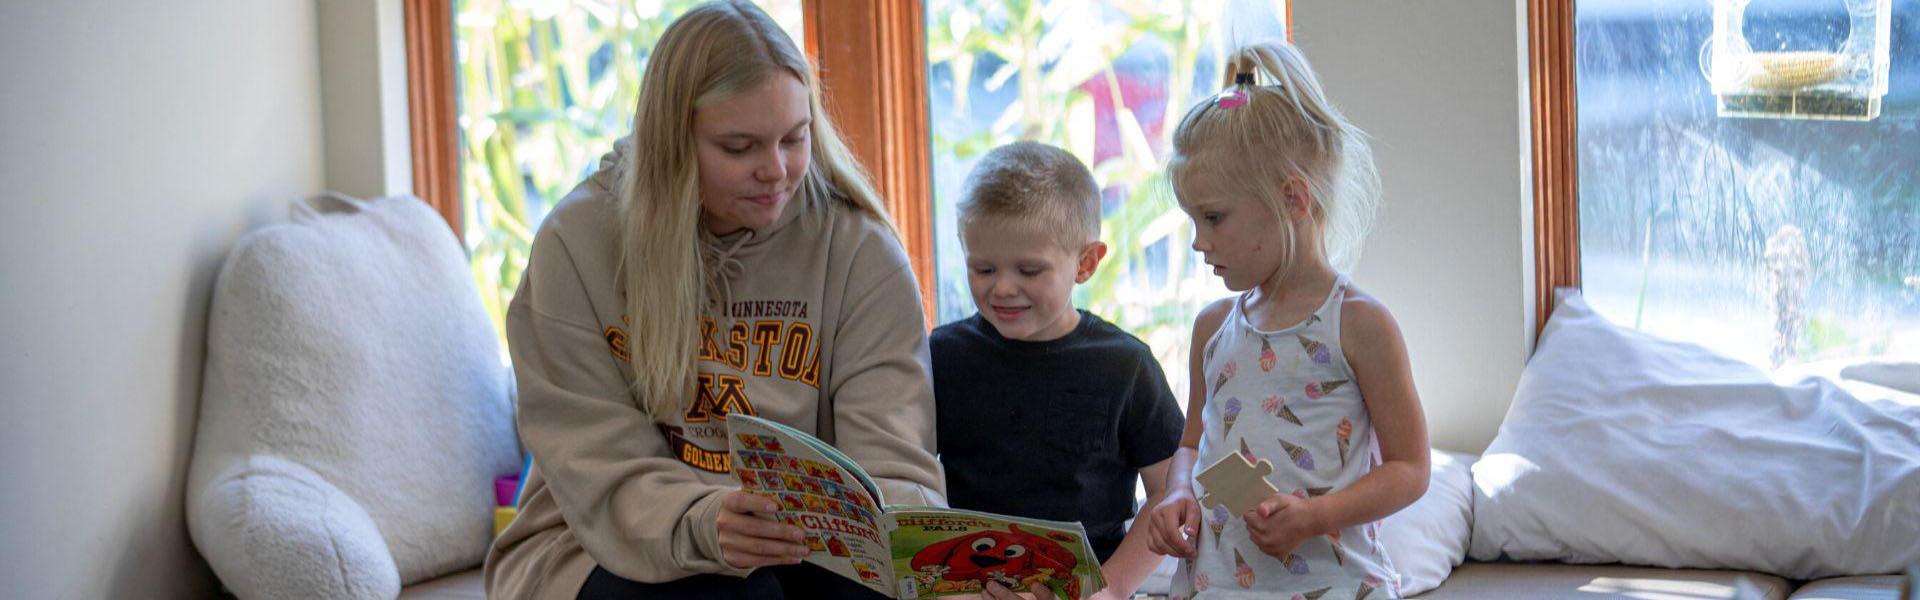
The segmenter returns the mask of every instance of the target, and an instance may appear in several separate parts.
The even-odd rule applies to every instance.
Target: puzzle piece
[[[1207,493],[1198,499],[1203,506],[1210,508],[1217,505],[1224,505],[1235,516],[1243,514],[1279,491],[1264,478],[1273,472],[1272,462],[1263,459],[1254,464],[1238,453],[1229,453],[1196,476],[1196,480],[1204,487]]]

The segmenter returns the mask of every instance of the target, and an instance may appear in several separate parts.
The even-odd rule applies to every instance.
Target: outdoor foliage
[[[553,204],[589,174],[616,139],[628,133],[646,59],[669,23],[701,0],[457,0],[455,42],[461,151],[461,185],[466,243],[485,304],[497,328],[503,327],[504,313],[525,267],[532,234]],[[759,3],[797,40],[800,36],[800,0],[764,0]]]

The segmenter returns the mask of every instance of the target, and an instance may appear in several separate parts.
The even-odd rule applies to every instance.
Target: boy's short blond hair
[[[1033,228],[1054,233],[1063,248],[1075,253],[1087,244],[1098,240],[1100,228],[1100,191],[1090,171],[1075,155],[1057,147],[1032,141],[1021,141],[995,148],[978,161],[964,183],[958,220],[963,242],[965,232],[980,224],[1009,225]]]

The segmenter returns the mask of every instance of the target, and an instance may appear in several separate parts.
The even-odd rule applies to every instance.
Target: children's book
[[[732,468],[743,488],[779,502],[778,520],[804,529],[811,554],[804,560],[846,577],[889,597],[901,600],[981,593],[987,581],[995,581],[1021,592],[1038,582],[1065,600],[1078,600],[1105,587],[1104,577],[1081,524],[1032,519],[938,507],[887,505],[874,481],[851,459],[816,437],[773,421],[736,413],[727,417]]]

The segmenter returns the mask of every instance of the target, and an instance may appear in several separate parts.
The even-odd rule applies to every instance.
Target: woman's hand
[[[1320,534],[1322,521],[1310,501],[1288,494],[1275,494],[1243,515],[1250,538],[1260,550],[1278,559],[1283,559],[1307,540]]]
[[[1190,489],[1171,490],[1151,511],[1149,523],[1150,527],[1149,548],[1153,553],[1191,559],[1197,554],[1194,542],[1198,537],[1198,525],[1201,520],[1200,508]]]
[[[774,500],[741,490],[734,490],[723,495],[717,520],[718,538],[723,562],[734,567],[746,569],[775,565],[797,564],[810,552],[804,544],[804,531],[797,527],[781,523],[773,518],[778,506]]]

